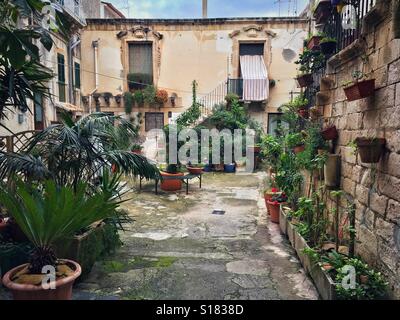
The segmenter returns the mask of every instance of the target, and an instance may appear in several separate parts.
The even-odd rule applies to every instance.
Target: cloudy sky
[[[129,17],[134,18],[197,18],[201,17],[201,8],[202,0],[107,0],[112,3],[125,14],[127,15],[127,8],[129,3]],[[270,16],[279,16],[279,5],[277,0],[208,0],[208,16],[212,18],[215,17],[247,17]],[[300,13],[304,8],[308,0],[281,0],[280,11],[280,16],[288,16],[288,11],[290,16],[294,15],[296,4],[297,2],[297,13]]]

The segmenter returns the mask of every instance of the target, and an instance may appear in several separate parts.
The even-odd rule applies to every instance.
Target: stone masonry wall
[[[400,39],[396,39],[399,35],[399,1],[377,1],[376,7],[363,19],[363,36],[349,47],[343,50],[329,60],[326,77],[321,81],[321,91],[316,101],[323,101],[324,121],[335,125],[340,133],[335,152],[341,154],[341,189],[345,191],[348,198],[353,199],[356,209],[356,227],[357,233],[356,254],[360,255],[364,260],[384,273],[390,283],[391,296],[400,300]],[[362,136],[387,138],[386,153],[377,165],[362,164],[359,157],[349,145],[354,139]],[[373,97],[351,102],[347,101],[341,83],[351,79],[354,70],[362,70],[376,80],[376,91]],[[332,200],[328,200],[328,207],[332,207]],[[368,63],[363,63],[368,56]]]

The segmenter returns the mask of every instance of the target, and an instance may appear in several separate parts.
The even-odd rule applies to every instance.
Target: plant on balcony
[[[132,113],[134,100],[132,93],[128,91],[129,92],[125,92],[123,96],[124,100],[124,103],[125,113],[129,115],[130,114]]]
[[[130,90],[140,90],[145,88],[153,83],[153,79],[152,75],[148,74],[138,73],[129,73],[127,76],[128,86]]]
[[[316,21],[316,24],[321,24],[326,22],[330,16],[332,12],[332,9],[331,0],[319,0],[316,4],[313,11],[313,15]]]
[[[143,95],[144,103],[145,103],[150,106],[155,106],[157,102],[156,101],[156,88],[152,85],[148,85],[143,91]]]
[[[324,67],[325,61],[325,56],[319,51],[314,51],[307,49],[305,49],[302,54],[299,55],[299,59],[294,63],[300,65],[299,70],[299,74],[297,78],[296,78],[298,83],[300,87],[305,87],[310,86],[313,82],[313,78],[312,74]]]
[[[320,40],[319,44],[321,52],[325,55],[330,55],[336,52],[337,40],[334,38],[326,36],[325,36]]]
[[[156,97],[155,99],[156,103],[160,106],[164,106],[163,105],[168,102],[168,92],[165,90],[161,89],[157,89],[156,93]]]
[[[366,75],[361,71],[357,70],[352,73],[353,80],[347,81],[342,84],[344,88],[345,94],[348,100],[349,101],[353,101],[365,98],[373,95],[375,91],[375,79],[367,79]]]
[[[312,35],[310,35],[308,39],[306,41],[306,47],[310,50],[315,51],[319,50],[319,47],[321,39],[325,36],[324,35],[322,32],[317,32],[316,34]]]
[[[134,101],[137,106],[138,107],[140,108],[144,106],[144,96],[143,91],[139,90],[140,91],[137,91],[133,93],[133,97]]]
[[[386,139],[373,137],[372,138],[362,137],[358,137],[355,141],[355,145],[357,146],[357,150],[360,156],[361,162],[366,163],[378,163],[384,151],[384,148],[386,143]]]

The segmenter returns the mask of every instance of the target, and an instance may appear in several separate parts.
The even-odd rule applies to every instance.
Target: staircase
[[[216,88],[209,93],[202,97],[198,102],[201,106],[201,114],[199,118],[194,125],[195,126],[201,123],[213,113],[213,109],[215,105],[218,105],[225,102],[225,98],[227,94],[228,89],[227,88],[227,81],[223,81],[223,82],[219,84]]]

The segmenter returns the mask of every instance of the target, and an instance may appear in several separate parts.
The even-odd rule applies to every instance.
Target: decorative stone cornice
[[[241,34],[242,33],[247,33],[245,34],[249,37],[257,37],[263,32],[270,37],[275,37],[276,35],[276,33],[270,30],[264,30],[263,26],[259,25],[256,25],[252,24],[254,25],[249,25],[244,27],[240,30],[235,30],[228,35],[230,36],[228,37],[233,38]]]

